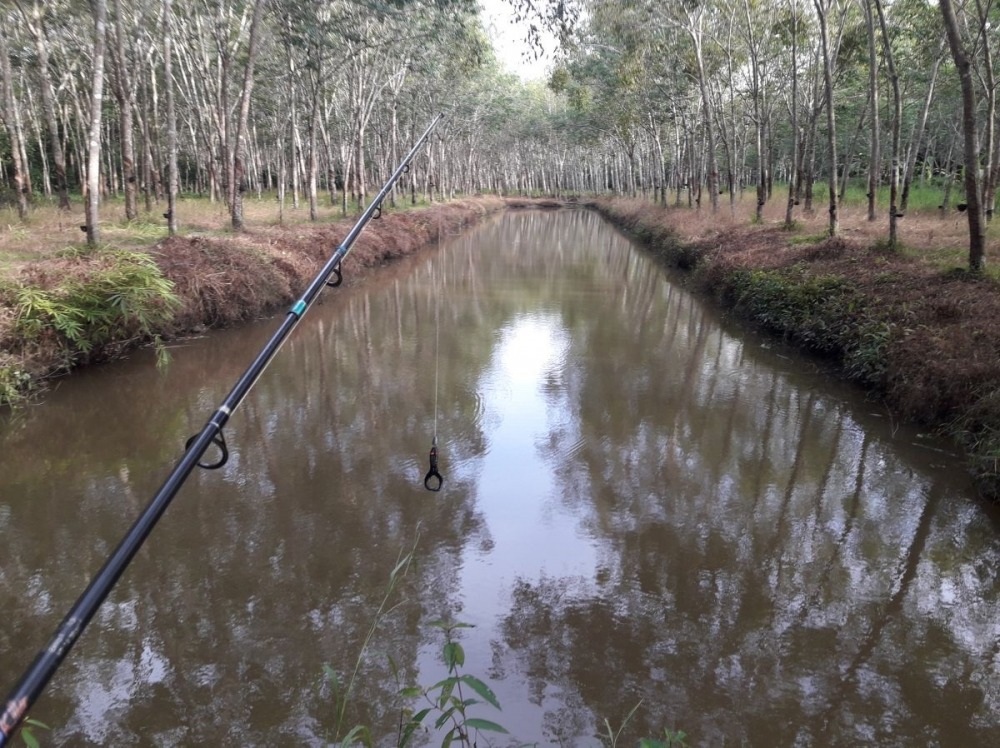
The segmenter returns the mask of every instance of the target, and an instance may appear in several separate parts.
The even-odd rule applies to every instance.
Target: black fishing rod
[[[412,160],[444,115],[438,114],[414,145],[300,298],[290,309],[282,323],[199,433],[187,441],[185,453],[137,520],[65,617],[46,647],[37,656],[10,693],[0,716],[0,748],[12,738],[53,675],[195,467],[214,469],[222,467],[228,459],[228,450],[222,429],[325,286],[339,286],[342,281],[341,263],[369,221],[382,215],[382,202],[399,178],[409,171]],[[205,449],[214,444],[221,454],[214,463],[201,462]]]

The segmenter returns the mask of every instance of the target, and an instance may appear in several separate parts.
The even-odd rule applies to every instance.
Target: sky
[[[551,51],[536,61],[530,51],[527,41],[527,29],[525,24],[515,24],[513,10],[508,0],[479,0],[484,24],[492,42],[498,59],[507,70],[525,80],[541,80],[546,77],[552,60]],[[546,34],[545,46],[547,51],[555,48],[555,38]]]

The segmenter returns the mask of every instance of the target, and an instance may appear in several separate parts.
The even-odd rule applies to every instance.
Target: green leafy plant
[[[465,652],[460,643],[455,640],[455,631],[473,627],[468,623],[437,621],[430,624],[444,633],[445,643],[442,649],[442,660],[447,669],[448,676],[429,687],[413,686],[401,689],[400,694],[403,698],[420,700],[427,705],[416,711],[408,710],[408,719],[402,726],[398,742],[401,748],[410,744],[418,729],[425,727],[433,720],[433,728],[437,730],[447,728],[441,743],[443,748],[456,744],[464,746],[473,746],[477,744],[478,733],[482,731],[504,734],[510,734],[502,725],[489,720],[471,716],[468,709],[478,704],[486,704],[499,711],[501,707],[494,692],[486,683],[472,675],[460,671],[465,662]]]
[[[52,730],[48,725],[38,720],[31,718],[26,718],[24,725],[21,729],[20,736],[27,748],[40,748],[40,742],[34,733],[35,729]]]
[[[180,302],[173,292],[173,284],[165,278],[150,256],[140,253],[119,250],[108,253],[103,266],[83,278],[73,279],[54,289],[20,286],[14,290],[16,314],[15,328],[20,335],[29,340],[55,333],[62,337],[70,354],[76,352],[89,353],[96,348],[112,342],[124,342],[137,338],[148,338],[169,321]]]
[[[687,736],[685,732],[681,730],[676,731],[665,728],[664,733],[662,738],[645,738],[641,740],[639,744],[640,748],[687,748],[687,744],[686,740]]]

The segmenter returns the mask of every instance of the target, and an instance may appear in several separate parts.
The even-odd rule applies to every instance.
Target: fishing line
[[[435,347],[434,351],[435,361],[434,386],[433,429],[432,443],[429,455],[430,467],[424,479],[424,485],[427,490],[434,492],[440,491],[443,485],[443,478],[438,470],[437,461],[438,456],[437,450],[439,400],[439,355],[440,325],[439,316],[440,298],[436,276],[436,271],[432,268],[432,284],[435,307]],[[440,218],[438,235],[440,240]]]

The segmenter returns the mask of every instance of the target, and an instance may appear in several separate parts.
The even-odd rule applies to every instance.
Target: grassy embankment
[[[339,210],[327,207],[316,224],[308,221],[308,209],[287,212],[279,225],[274,200],[247,201],[247,231],[236,233],[224,229],[228,219],[222,206],[186,199],[179,210],[184,222],[180,235],[167,239],[165,226],[149,222],[109,221],[101,226],[105,244],[92,250],[81,245],[80,217],[47,206],[35,209],[25,224],[0,210],[0,408],[40,387],[47,379],[83,364],[113,359],[140,345],[261,316],[297,298],[353,225],[354,219],[339,220]],[[504,206],[502,199],[485,197],[396,210],[388,207],[380,220],[372,221],[356,242],[342,269],[348,282],[362,270],[414,252],[444,232],[453,232]],[[112,204],[104,208],[105,217],[124,211]]]
[[[838,363],[845,375],[882,400],[896,417],[927,426],[957,441],[968,453],[972,471],[985,496],[1000,498],[1000,306],[1000,277],[994,268],[978,276],[966,271],[967,222],[956,213],[944,216],[936,209],[910,212],[900,225],[903,246],[893,253],[885,250],[886,218],[869,224],[862,206],[844,206],[841,237],[825,237],[825,213],[822,202],[816,216],[801,217],[792,231],[783,227],[784,199],[769,203],[762,225],[751,225],[752,200],[740,203],[734,213],[721,200],[719,215],[682,208],[661,208],[640,200],[599,200],[594,207],[649,246],[666,264],[692,271],[691,282],[737,315]],[[996,258],[1000,228],[995,221],[988,233],[988,258]]]

